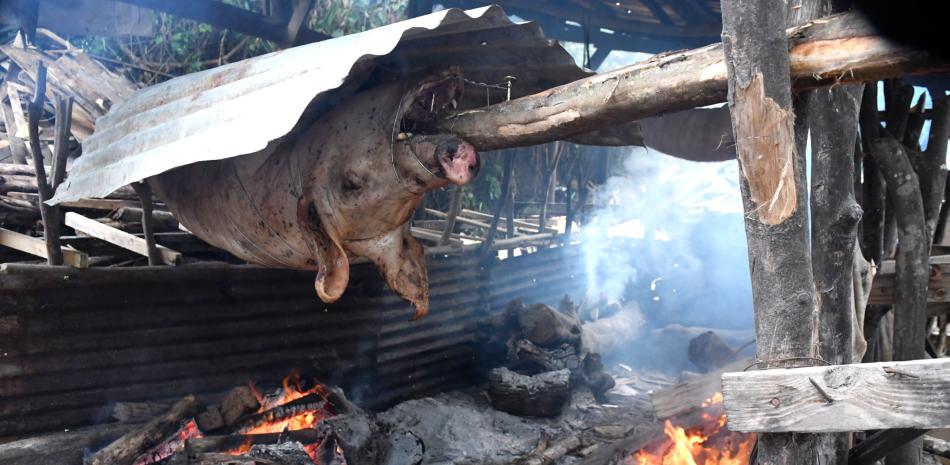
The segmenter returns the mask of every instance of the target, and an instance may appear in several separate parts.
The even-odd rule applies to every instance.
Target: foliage
[[[132,79],[147,86],[176,76],[206,69],[274,51],[279,44],[164,13],[157,13],[155,17],[156,35],[150,38],[134,37],[73,37],[72,41],[88,53],[126,70]],[[334,37],[358,32],[405,19],[408,0],[316,0],[308,22],[311,29]],[[261,14],[266,11],[266,0],[226,0],[224,2]]]

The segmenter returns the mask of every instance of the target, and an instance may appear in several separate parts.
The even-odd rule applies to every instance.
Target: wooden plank
[[[65,224],[78,231],[108,242],[143,256],[148,256],[148,248],[145,240],[136,236],[119,230],[73,212],[67,212],[65,216]],[[163,246],[157,246],[163,263],[170,265],[175,265],[181,260],[181,253]]]
[[[950,303],[950,255],[930,256],[930,271],[927,291],[928,295],[927,299],[929,303]],[[871,293],[868,304],[894,304],[894,286],[895,260],[885,260],[880,266],[874,279]]]
[[[650,399],[654,409],[654,413],[657,418],[668,418],[683,414],[702,407],[703,403],[707,401],[722,390],[721,381],[722,374],[726,372],[743,370],[753,363],[752,359],[745,358],[731,363],[719,370],[688,378],[676,384],[654,392]]]
[[[722,375],[724,403],[730,430],[748,432],[841,432],[903,428],[930,429],[950,427],[950,358],[939,359],[814,367],[726,373]]]
[[[0,244],[22,252],[46,259],[48,259],[46,245],[44,240],[40,238],[30,236],[6,229],[0,227]],[[63,255],[64,263],[70,266],[78,268],[84,268],[88,267],[88,255],[71,247],[66,246],[61,248]]]

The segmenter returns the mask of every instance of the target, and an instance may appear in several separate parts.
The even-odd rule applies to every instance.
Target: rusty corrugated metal
[[[464,75],[478,81],[497,83],[509,74],[518,78],[514,96],[535,92],[588,75],[557,42],[544,38],[538,26],[532,23],[513,24],[499,6],[467,10],[449,9],[360,33],[296,47],[176,78],[140,91],[130,99],[118,105],[96,122],[96,131],[84,144],[84,153],[70,169],[68,177],[50,202],[55,203],[82,198],[104,196],[120,186],[195,162],[228,158],[260,151],[272,141],[288,135],[300,121],[309,121],[368,81],[374,69],[383,68],[402,76],[433,67],[458,66]],[[481,89],[475,89],[482,106]]]
[[[501,309],[513,297],[556,304],[566,292],[578,299],[583,289],[578,247],[545,249],[533,254],[502,261],[485,261],[472,254],[430,257],[431,314],[419,321],[409,322],[413,309],[390,291],[369,264],[353,266],[350,291],[337,304],[322,304],[313,293],[310,273],[245,266],[207,265],[82,270],[24,265],[4,265],[0,270],[0,437],[66,428],[108,420],[110,402],[172,398],[186,393],[216,393],[251,380],[277,381],[294,368],[304,368],[329,383],[341,385],[354,400],[369,408],[383,408],[406,399],[470,385],[474,379],[475,326],[486,311]]]

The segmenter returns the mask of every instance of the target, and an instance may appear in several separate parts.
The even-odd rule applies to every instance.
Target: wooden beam
[[[40,238],[30,236],[6,229],[0,227],[0,244],[7,247],[48,260],[48,254],[45,241]],[[88,255],[69,246],[65,246],[61,248],[63,256],[63,262],[67,265],[77,268],[84,268],[88,267]]]
[[[123,2],[210,24],[249,35],[280,43],[286,43],[288,38],[288,24],[271,17],[255,13],[220,1],[206,0],[118,0]],[[303,27],[297,35],[297,43],[307,43],[325,40],[332,37]]]
[[[101,223],[73,212],[67,212],[65,216],[65,224],[79,232],[95,237],[136,253],[143,256],[148,257],[148,248],[146,240]],[[159,245],[157,247],[163,263],[170,265],[175,265],[179,263],[182,255],[178,252]]]
[[[533,145],[555,140],[562,140],[581,133],[626,123],[650,116],[719,103],[726,99],[726,70],[721,43],[701,48],[658,56],[651,60],[563,85],[543,92],[484,108],[462,111],[448,115],[439,122],[440,129],[454,133],[482,150]],[[820,19],[787,31],[789,42],[790,73],[796,88],[808,88],[912,74],[920,74],[950,71],[950,63],[936,59],[927,53],[895,44],[880,36],[859,15],[848,13]]]
[[[848,465],[873,465],[896,449],[925,434],[928,430],[910,429],[894,429],[892,430],[884,430],[876,432],[850,450],[848,456]]]
[[[939,359],[828,366],[726,373],[722,377],[724,404],[730,430],[748,432],[843,432],[902,428],[931,429],[950,427],[950,358]]]

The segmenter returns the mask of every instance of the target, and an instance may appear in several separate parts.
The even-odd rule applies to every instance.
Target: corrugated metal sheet
[[[475,326],[485,311],[502,309],[512,297],[555,304],[568,292],[577,301],[584,285],[578,247],[547,249],[511,260],[485,262],[472,254],[430,257],[431,313],[424,319],[410,323],[412,308],[387,289],[370,264],[353,266],[350,291],[337,303],[326,306],[314,296],[310,273],[245,266],[203,265],[172,267],[93,269],[82,270],[23,265],[4,265],[0,272],[0,437],[66,428],[108,420],[110,401],[172,398],[189,393],[215,393],[252,380],[278,380],[294,368],[301,368],[330,383],[341,385],[352,399],[369,408],[383,408],[405,399],[470,385],[473,381]]]
[[[70,169],[69,175],[52,199],[52,203],[105,195],[119,187],[190,163],[228,158],[262,150],[270,142],[286,135],[302,120],[310,120],[357,89],[379,66],[402,75],[437,66],[458,65],[465,76],[481,82],[499,82],[508,74],[518,78],[514,96],[537,91],[587,75],[556,42],[544,38],[537,24],[513,24],[499,6],[492,6],[466,11],[450,9],[352,35],[288,49],[175,79],[142,90],[98,120],[96,132],[84,143],[84,153]]]

